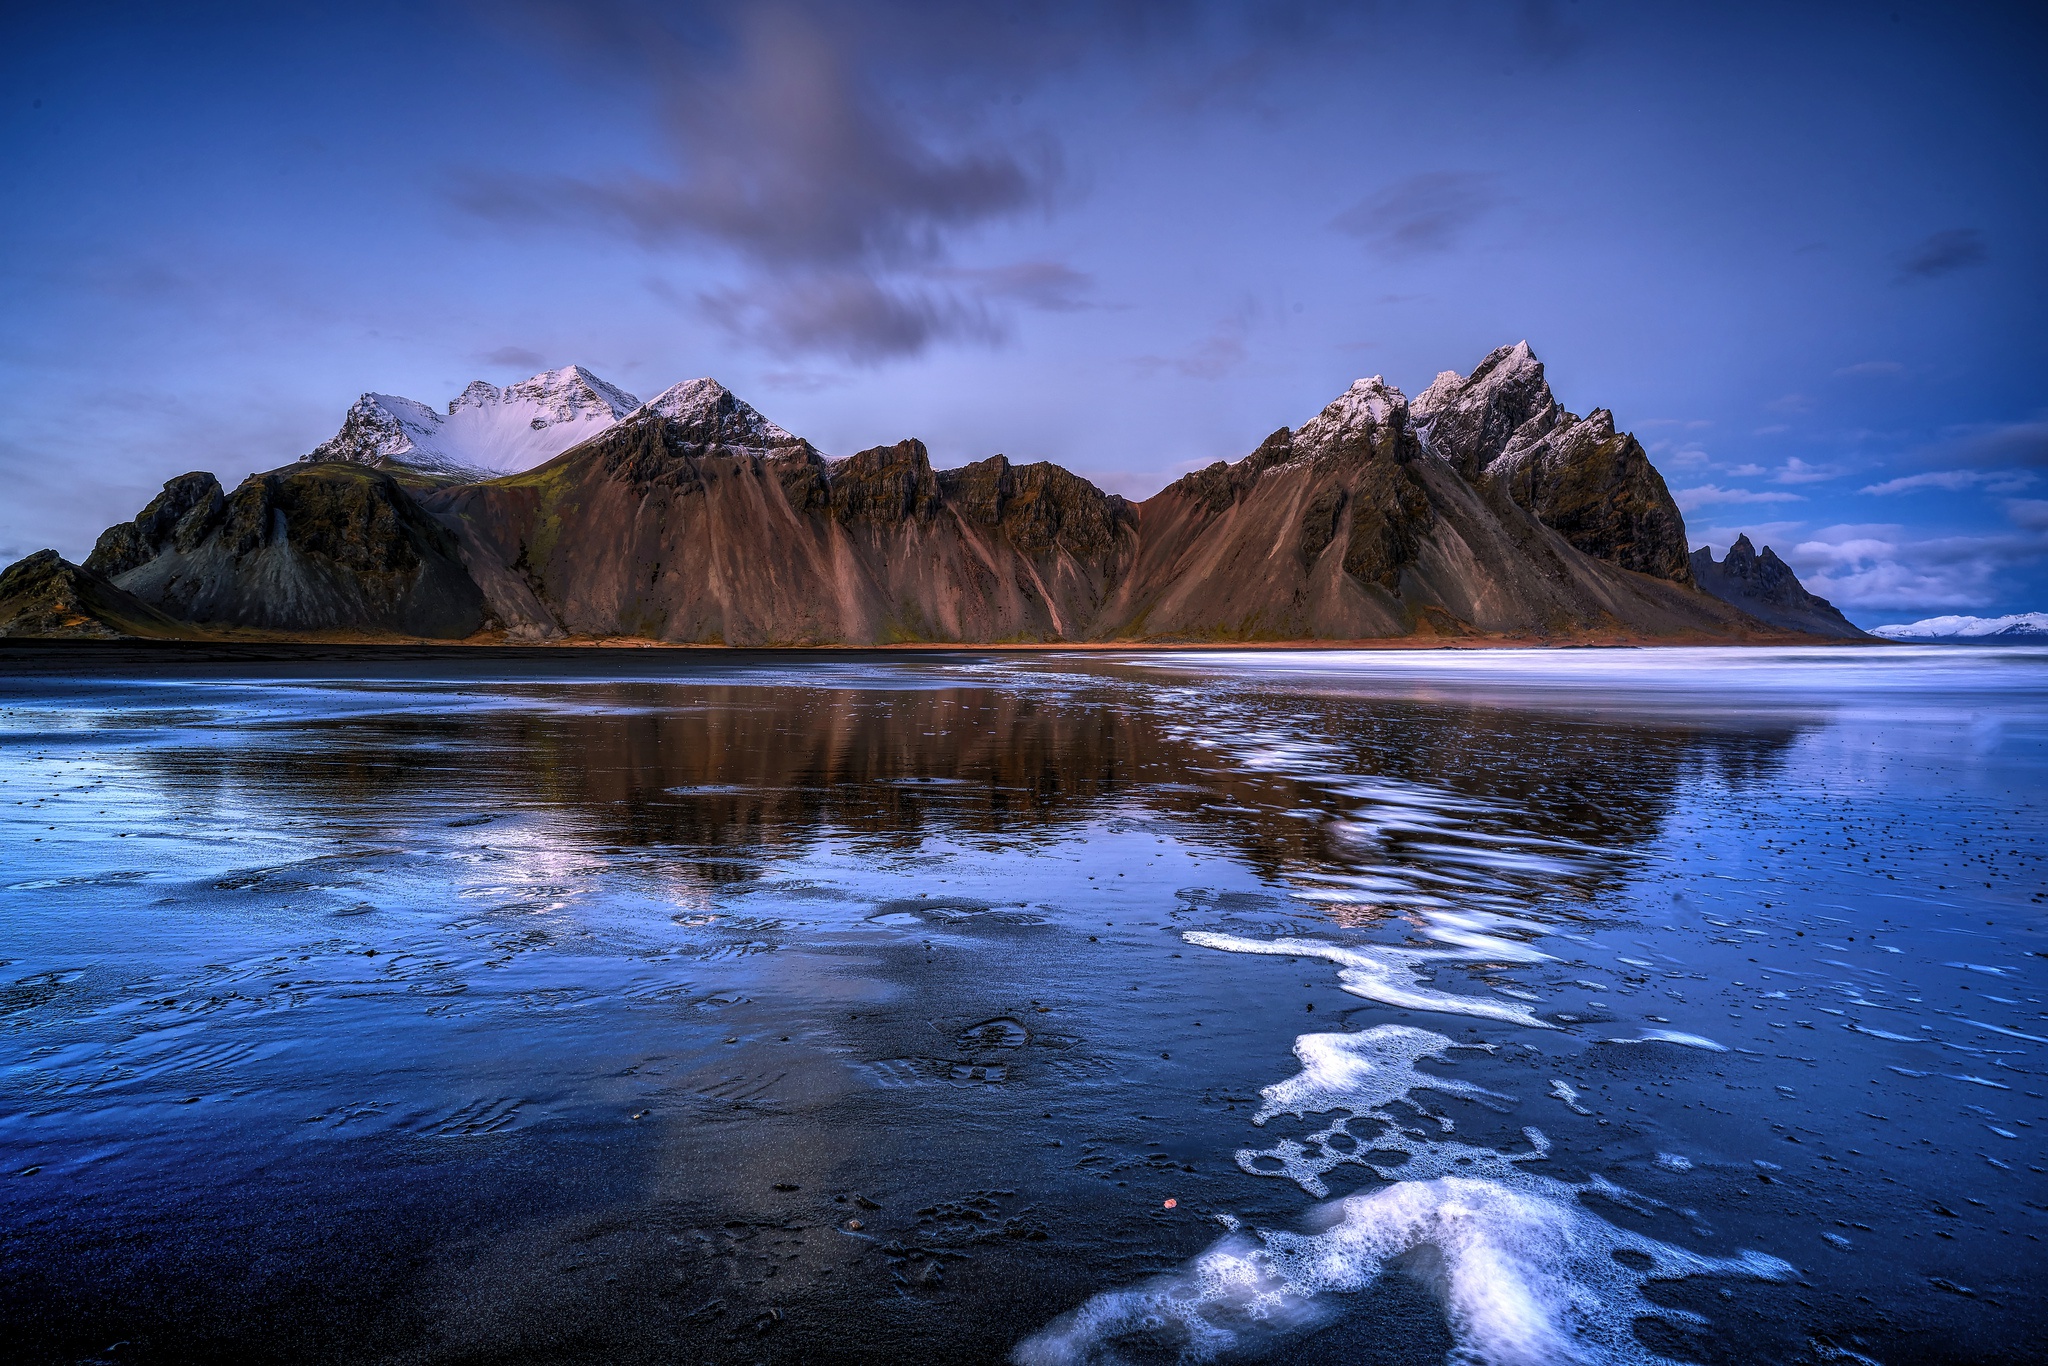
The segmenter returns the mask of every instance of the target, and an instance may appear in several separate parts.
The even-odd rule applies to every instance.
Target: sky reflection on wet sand
[[[0,905],[4,1309],[27,1361],[78,1361],[126,1338],[132,1358],[629,1360],[1138,1359],[1207,1352],[1302,1361],[1546,1360],[1818,1360],[1844,1349],[1890,1363],[2014,1352],[2042,1329],[2042,810],[2048,651],[1876,650],[1446,654],[707,656],[507,667],[487,681],[428,666],[9,673],[0,679],[0,808],[9,855]],[[1516,1286],[1512,1314],[1476,1292]]]

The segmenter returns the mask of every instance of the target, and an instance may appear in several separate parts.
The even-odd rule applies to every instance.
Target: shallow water
[[[11,1360],[1340,1362],[2028,1360],[2043,1329],[2048,1010],[2043,1004],[2048,651],[1887,648],[1866,650],[883,655],[625,654],[82,668],[68,655],[6,656],[0,690],[0,1310]]]

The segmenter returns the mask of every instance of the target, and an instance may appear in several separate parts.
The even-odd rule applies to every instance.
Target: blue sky
[[[174,473],[204,467],[231,481],[310,450],[366,389],[443,405],[474,377],[501,383],[574,361],[640,395],[708,373],[832,455],[919,435],[942,466],[1002,453],[1055,460],[1133,497],[1305,419],[1359,375],[1380,373],[1408,391],[1526,337],[1574,412],[1605,406],[1642,438],[1680,498],[1695,545],[1750,532],[1863,624],[2048,608],[2048,81],[2038,6],[1552,4],[1320,5],[521,4],[54,7],[12,17],[0,77],[0,365],[0,561],[50,544],[74,559]]]

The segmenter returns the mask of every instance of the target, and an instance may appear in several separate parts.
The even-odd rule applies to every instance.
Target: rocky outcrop
[[[1412,403],[1416,431],[1431,450],[1478,488],[1501,491],[1587,555],[1615,566],[1681,584],[1693,582],[1682,516],[1664,481],[1635,437],[1615,430],[1611,412],[1597,409],[1584,419],[1562,409],[1552,397],[1541,363],[1524,342],[1492,351],[1468,377],[1445,371]]]
[[[190,623],[175,620],[113,585],[99,575],[61,558],[54,549],[32,553],[0,573],[0,638],[117,639],[138,636],[172,638],[193,633]]]
[[[1767,638],[1773,631],[1855,628],[1812,610],[1775,556],[1742,592],[1699,592],[1678,509],[1640,446],[1601,409],[1582,419],[1558,406],[1527,344],[1495,350],[1468,377],[1446,372],[1413,402],[1379,377],[1359,381],[1297,430],[1279,429],[1242,460],[1208,466],[1135,506],[1050,463],[1015,465],[1001,455],[940,472],[916,439],[830,459],[708,378],[681,383],[612,420],[627,396],[590,388],[582,371],[554,372],[520,403],[556,402],[596,434],[536,466],[496,478],[426,477],[387,449],[366,447],[346,460],[306,460],[224,491],[208,474],[181,475],[132,522],[108,530],[87,564],[99,583],[200,628],[390,637],[543,640],[614,638],[734,645],[950,642],[1366,640],[1420,636],[1570,640]],[[505,415],[512,392],[473,386],[450,411]]]
[[[1097,629],[1109,638],[1259,640],[1387,638],[1414,634],[1452,636],[1729,638],[1753,628],[1738,612],[1667,578],[1642,574],[1586,554],[1499,481],[1470,482],[1461,469],[1486,469],[1489,448],[1506,448],[1531,417],[1504,397],[1489,412],[1479,403],[1460,410],[1462,456],[1447,456],[1425,440],[1400,392],[1377,377],[1360,381],[1297,432],[1278,431],[1245,460],[1190,474],[1140,506],[1139,560],[1114,597]]]
[[[160,494],[131,522],[117,524],[103,532],[83,567],[102,578],[112,579],[141,566],[167,549],[194,550],[219,518],[225,498],[219,481],[209,472],[191,472],[166,482]]]
[[[1766,623],[1785,630],[1838,639],[1870,639],[1868,635],[1848,621],[1829,601],[1805,590],[1793,570],[1767,546],[1759,554],[1747,536],[1742,534],[1730,547],[1724,560],[1717,564],[1709,547],[1703,546],[1690,557],[1695,578],[1702,589]]]
[[[300,633],[328,632],[452,639],[472,635],[484,625],[483,595],[464,569],[454,536],[421,508],[404,486],[387,471],[340,462],[297,466],[251,478],[225,496],[210,474],[173,479],[135,522],[109,529],[88,561],[115,587],[169,616],[188,622]]]

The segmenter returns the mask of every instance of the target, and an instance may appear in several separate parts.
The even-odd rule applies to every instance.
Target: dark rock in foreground
[[[1715,562],[1709,547],[1702,547],[1691,555],[1692,573],[1702,589],[1768,624],[1782,629],[1837,639],[1872,639],[1849,621],[1830,602],[1805,590],[1790,567],[1767,546],[1759,554],[1745,533],[1731,545],[1723,562]]]
[[[175,637],[194,634],[191,624],[171,618],[91,571],[64,560],[52,549],[33,553],[0,573],[0,636],[69,639],[120,639],[134,637]]]

